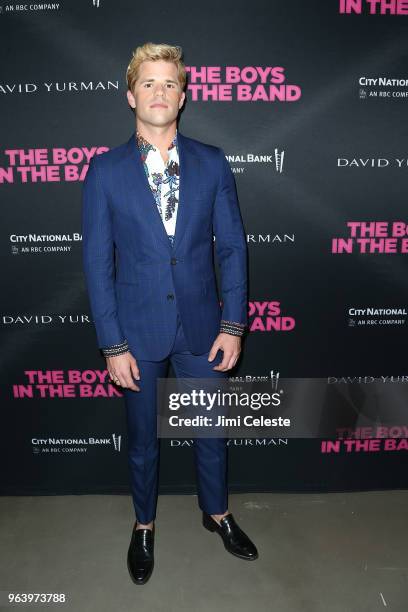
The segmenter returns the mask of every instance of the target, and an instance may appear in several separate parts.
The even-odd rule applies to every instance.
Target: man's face
[[[183,104],[185,98],[185,94],[181,89],[177,76],[177,68],[174,63],[161,60],[155,61],[149,61],[145,60],[139,67],[139,75],[134,87],[133,92],[127,91],[127,96],[130,106],[135,109],[137,119],[144,123],[156,126],[164,126],[172,124],[177,117],[179,110]]]

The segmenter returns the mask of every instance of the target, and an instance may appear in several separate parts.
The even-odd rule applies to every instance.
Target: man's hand
[[[133,382],[132,374],[135,379],[140,380],[140,375],[136,360],[133,356],[130,351],[123,354],[106,358],[108,372],[113,382],[118,385],[136,391],[140,391],[140,387]]]
[[[208,361],[213,361],[219,349],[223,350],[223,357],[222,362],[218,365],[213,367],[213,370],[226,371],[235,366],[241,351],[241,337],[226,333],[221,332],[214,341],[209,354]]]

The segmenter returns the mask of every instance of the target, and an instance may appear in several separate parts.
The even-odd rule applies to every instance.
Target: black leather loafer
[[[221,519],[220,524],[219,524],[208,514],[203,511],[203,526],[207,529],[212,532],[216,531],[220,535],[223,540],[226,550],[232,554],[242,559],[249,560],[254,560],[258,558],[258,552],[255,546],[246,534],[240,528],[235,521],[233,515],[230,513]]]
[[[133,531],[127,557],[127,563],[130,576],[135,584],[145,584],[151,576],[154,565],[154,531],[155,527],[153,524],[153,529],[137,529],[135,524]]]

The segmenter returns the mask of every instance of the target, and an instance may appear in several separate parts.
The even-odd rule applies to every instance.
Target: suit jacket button
[[[171,264],[174,265],[177,263],[177,259],[174,257],[172,257],[171,260]]]
[[[174,298],[174,294],[171,293],[167,295],[167,299],[169,300],[173,300]]]

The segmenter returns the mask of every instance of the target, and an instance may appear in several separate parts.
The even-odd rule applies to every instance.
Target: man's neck
[[[170,145],[176,133],[177,126],[175,122],[169,126],[160,127],[152,126],[136,122],[136,131],[150,143],[162,151],[166,151]]]

